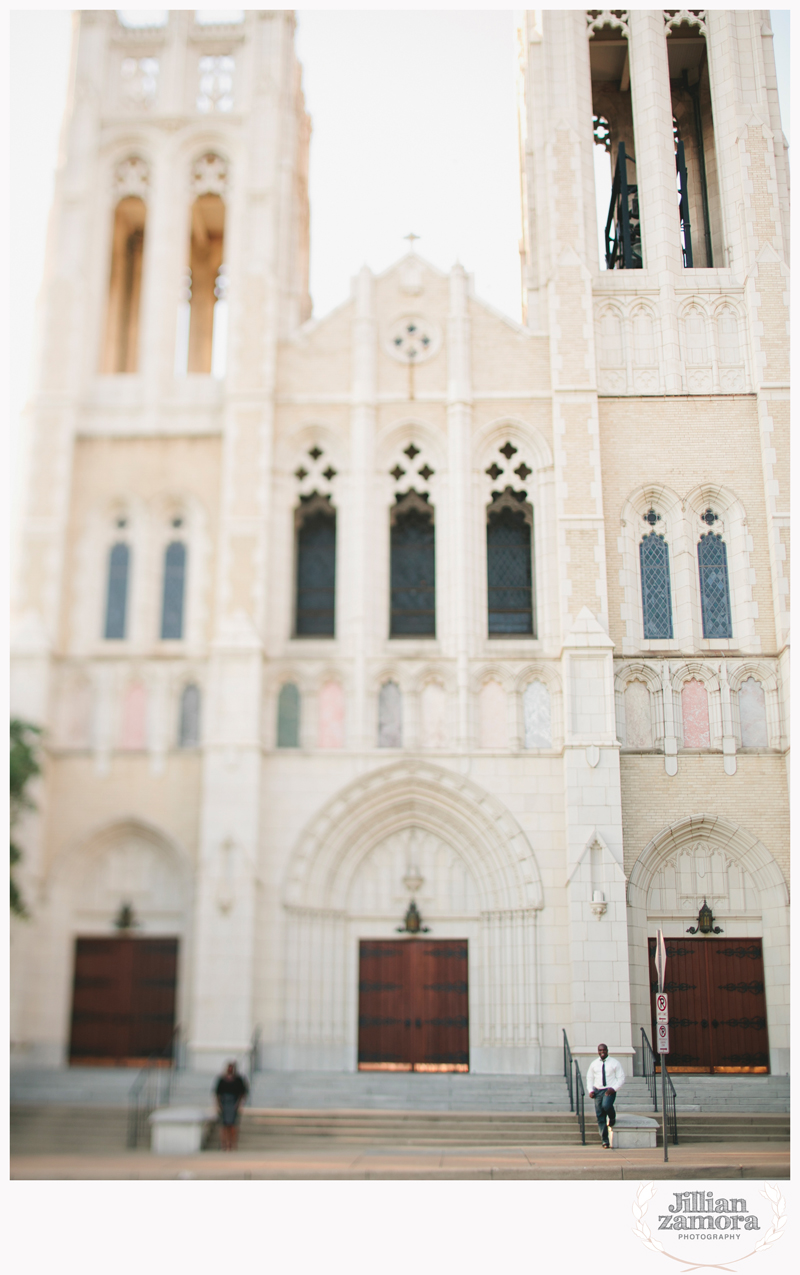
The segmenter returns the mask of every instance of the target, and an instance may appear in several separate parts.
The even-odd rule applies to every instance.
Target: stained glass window
[[[379,702],[378,747],[387,748],[402,748],[402,694],[398,685],[393,682],[387,682],[380,687]]]
[[[526,688],[523,695],[523,709],[525,740],[525,748],[550,748],[552,744],[551,715],[551,703],[549,690],[542,682],[532,681]]]
[[[703,629],[703,637],[711,639],[732,638],[732,627],[726,545],[721,536],[711,532],[701,536],[698,545],[698,559]]]
[[[668,639],[673,637],[668,545],[662,536],[652,532],[640,542],[640,560],[644,639]]]
[[[304,514],[301,507],[297,541],[297,583],[295,636],[334,636],[335,628],[336,518],[335,510],[317,494],[311,497],[315,507]]]
[[[418,636],[435,636],[435,532],[432,508],[427,507],[422,498],[411,492],[400,499],[394,511],[391,529],[391,555],[390,588],[391,598],[390,637]]]
[[[513,509],[504,504],[496,509],[490,507],[487,524],[488,635],[533,635],[533,602],[531,546],[532,526],[526,515],[533,517],[529,506]]]
[[[184,689],[181,696],[179,727],[179,746],[183,748],[198,747],[200,740],[200,691],[198,686],[194,684],[189,684]]]
[[[112,546],[109,556],[106,614],[104,635],[105,639],[124,639],[126,634],[126,620],[127,598],[130,551],[125,543],[118,543]]]
[[[299,746],[300,695],[297,686],[293,684],[286,684],[281,687],[278,702],[277,748],[295,748]]]
[[[766,713],[765,693],[762,684],[752,677],[748,677],[740,686],[738,696],[739,713],[742,747],[768,748],[768,738]]]
[[[183,619],[186,564],[186,546],[178,541],[173,541],[167,546],[164,561],[163,599],[162,612],[161,635],[162,640],[180,640],[183,636]]]

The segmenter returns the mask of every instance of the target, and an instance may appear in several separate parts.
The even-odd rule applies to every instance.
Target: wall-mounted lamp
[[[699,910],[697,926],[689,927],[686,932],[690,934],[694,934],[699,933],[703,935],[724,933],[719,926],[714,926],[714,918],[710,907],[704,898],[703,904]]]

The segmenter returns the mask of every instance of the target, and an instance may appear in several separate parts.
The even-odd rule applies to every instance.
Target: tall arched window
[[[190,684],[183,688],[180,704],[179,729],[179,747],[184,748],[198,747],[200,741],[200,709],[201,699],[199,686]]]
[[[139,320],[146,211],[144,200],[137,196],[126,196],[117,203],[114,216],[105,345],[101,371],[106,374],[135,373],[138,369]]]
[[[219,194],[205,192],[196,199],[192,207],[190,257],[190,301],[187,369],[189,373],[220,373],[222,365],[219,330],[223,314],[217,307],[225,304],[224,236],[225,218],[225,205]]]
[[[671,639],[673,635],[669,558],[668,546],[663,536],[653,531],[648,535],[644,536],[640,544],[640,561],[643,621],[643,634],[645,639]]]
[[[434,510],[428,503],[426,495],[421,496],[412,490],[398,498],[391,512],[390,637],[423,636],[435,636],[436,628],[435,605],[435,543]]]
[[[713,639],[726,639],[732,637],[732,627],[726,545],[720,535],[710,532],[701,536],[698,545],[698,561],[702,615],[703,637]]]
[[[490,636],[534,635],[533,612],[532,547],[533,509],[525,499],[525,493],[516,493],[508,486],[502,494],[497,494],[487,511],[487,561],[488,631]]]
[[[126,543],[117,543],[112,546],[109,555],[108,566],[106,611],[104,635],[105,639],[124,639],[126,635],[126,622],[130,551]]]
[[[323,497],[315,492],[310,497],[302,498],[300,508],[296,511],[297,548],[295,636],[334,636],[335,630],[336,522],[336,514],[328,497]]]
[[[300,702],[300,694],[296,685],[289,683],[281,687],[278,701],[277,748],[299,748]]]
[[[183,638],[185,580],[186,568],[186,547],[181,541],[173,541],[166,548],[164,560],[163,594],[161,632],[161,640],[179,640]]]

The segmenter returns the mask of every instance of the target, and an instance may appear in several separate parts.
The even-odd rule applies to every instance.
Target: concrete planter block
[[[657,1131],[659,1127],[659,1122],[652,1118],[633,1115],[624,1115],[618,1114],[614,1128],[610,1130],[610,1140],[612,1148],[623,1150],[638,1148],[655,1148],[657,1144]]]
[[[214,1119],[214,1112],[210,1108],[190,1107],[160,1108],[151,1114],[149,1118],[151,1129],[151,1151],[156,1154],[169,1155],[182,1155],[198,1153],[201,1149],[204,1129],[207,1123]]]

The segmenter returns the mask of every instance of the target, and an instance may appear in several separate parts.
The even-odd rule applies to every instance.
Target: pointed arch
[[[283,889],[284,904],[291,907],[344,911],[349,883],[365,855],[382,839],[411,825],[433,832],[461,854],[475,878],[481,895],[482,911],[539,909],[545,901],[539,868],[527,837],[509,810],[493,796],[463,776],[428,763],[410,761],[371,772],[340,792],[315,816],[300,837],[290,858]]]

